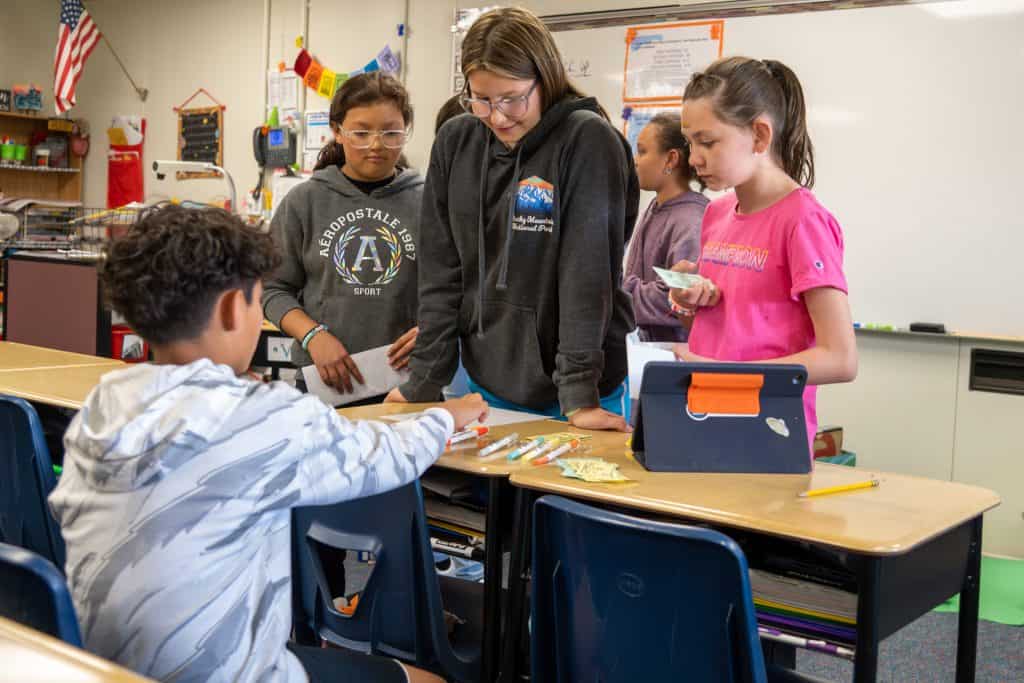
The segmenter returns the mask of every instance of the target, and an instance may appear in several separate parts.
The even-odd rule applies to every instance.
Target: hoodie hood
[[[68,428],[64,440],[69,462],[64,463],[76,468],[83,482],[92,489],[108,492],[127,492],[146,486],[186,463],[218,439],[227,416],[237,417],[236,406],[261,385],[251,380],[236,377],[230,367],[204,359],[186,365],[144,364],[104,375]]]
[[[313,173],[311,180],[312,182],[325,184],[333,190],[346,197],[357,199],[365,199],[366,195],[347,178],[338,166],[332,165]],[[396,175],[393,181],[372,191],[369,196],[381,198],[397,194],[412,187],[421,187],[424,182],[423,177],[413,169],[407,168],[396,168]]]

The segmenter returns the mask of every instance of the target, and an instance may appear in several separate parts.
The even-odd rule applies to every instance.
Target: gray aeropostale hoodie
[[[421,236],[419,337],[410,362],[411,376],[399,389],[409,401],[432,400],[455,373],[461,341],[462,361],[475,382],[504,400],[536,409],[548,409],[557,401],[563,412],[594,405],[622,383],[627,373],[625,335],[635,327],[630,297],[621,288],[623,249],[636,221],[639,189],[631,152],[624,138],[598,112],[596,99],[566,97],[545,111],[539,123],[511,150],[498,141],[483,122],[468,114],[453,118],[441,128],[433,146],[424,197]]]
[[[424,179],[417,171],[402,168],[392,182],[365,195],[346,178],[336,165],[314,172],[312,179],[295,187],[284,199],[271,222],[271,231],[282,253],[282,266],[265,282],[262,300],[265,317],[279,327],[282,316],[295,308],[302,308],[311,318],[327,326],[352,354],[391,343],[417,323],[417,244]],[[294,342],[291,359],[297,368],[312,364],[312,358]]]

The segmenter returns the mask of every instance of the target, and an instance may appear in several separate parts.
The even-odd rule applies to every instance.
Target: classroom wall
[[[42,89],[44,106],[48,112],[53,112],[53,63],[57,32],[57,19],[59,12],[59,0],[17,0],[9,7],[5,6],[0,25],[0,88],[9,90],[14,83],[34,83]],[[49,33],[45,34],[45,39],[41,38],[40,32],[44,26],[49,26]]]

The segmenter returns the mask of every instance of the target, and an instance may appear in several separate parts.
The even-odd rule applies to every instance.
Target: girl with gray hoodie
[[[424,180],[415,170],[400,167],[401,154],[414,118],[407,91],[397,79],[375,71],[348,79],[331,100],[330,125],[335,139],[321,151],[313,177],[287,194],[272,221],[271,231],[282,253],[282,266],[266,281],[262,302],[266,318],[295,339],[291,359],[298,368],[314,364],[325,383],[344,393],[352,390],[353,381],[362,382],[362,374],[350,355],[388,344],[390,365],[398,370],[406,365],[417,338],[417,245],[419,238],[419,216]],[[299,375],[297,388],[306,389]],[[380,402],[383,396],[363,402]]]

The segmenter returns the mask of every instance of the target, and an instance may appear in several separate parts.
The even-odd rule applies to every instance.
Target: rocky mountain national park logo
[[[354,225],[341,234],[334,247],[332,260],[339,275],[345,283],[359,287],[386,285],[395,279],[399,273],[403,259],[403,250],[397,235],[386,226],[380,226],[366,234],[360,227]]]
[[[519,182],[516,194],[512,225],[514,230],[529,232],[539,232],[552,233],[554,224],[553,216],[554,196],[554,188],[553,184],[537,176],[533,176]]]

